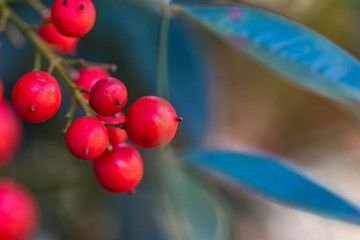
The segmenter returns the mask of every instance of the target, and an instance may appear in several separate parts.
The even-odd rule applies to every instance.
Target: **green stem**
[[[83,67],[87,67],[94,66],[102,68],[111,72],[116,72],[117,70],[117,66],[114,64],[101,63],[85,61],[84,59],[80,58],[80,59],[62,58],[61,61],[62,63],[70,65],[78,65]]]
[[[36,49],[35,48],[34,57],[34,62],[33,71],[40,71],[41,69],[41,59],[42,57],[40,52]]]
[[[76,100],[79,103],[86,114],[88,116],[94,116],[94,114],[87,102],[82,96],[80,92],[70,79],[66,74],[61,65],[57,63],[57,64],[53,65],[55,66],[55,68],[63,79],[66,84],[70,90],[73,96]]]
[[[159,96],[166,99],[168,98],[168,87],[167,76],[168,78],[167,64],[168,58],[167,60],[168,38],[168,34],[170,18],[171,15],[170,10],[170,3],[164,3],[162,11],[162,15],[161,19],[159,35],[158,44],[157,67],[157,90],[158,96]]]
[[[9,14],[6,8],[3,7],[4,3],[0,1],[0,17],[1,15],[0,22],[0,35],[2,31],[3,32],[6,26],[6,23],[8,19],[9,15]]]
[[[75,99],[73,98],[68,112],[66,113],[65,118],[65,122],[63,132],[65,133],[67,129],[70,125],[72,121],[73,117],[76,107],[76,103],[77,103]]]
[[[39,13],[43,16],[46,17],[46,16],[49,12],[49,9],[44,5],[43,5],[41,1],[37,0],[28,0],[28,3]]]

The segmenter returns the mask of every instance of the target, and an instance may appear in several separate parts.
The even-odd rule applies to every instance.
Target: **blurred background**
[[[33,239],[48,240],[71,239],[103,240],[128,239],[188,239],[285,240],[289,239],[326,240],[360,239],[360,230],[357,226],[326,219],[272,202],[231,183],[215,180],[183,165],[181,156],[176,151],[191,148],[258,149],[290,159],[316,175],[330,182],[348,198],[360,205],[360,147],[359,122],[349,112],[346,106],[314,95],[287,83],[287,80],[255,64],[218,39],[192,25],[184,19],[176,17],[171,20],[169,43],[169,78],[170,100],[179,115],[184,117],[171,149],[142,151],[145,175],[134,196],[111,194],[100,188],[93,176],[91,162],[76,159],[67,150],[61,130],[70,101],[66,87],[62,82],[63,99],[61,107],[54,118],[42,124],[29,124],[24,122],[24,140],[16,158],[0,174],[21,182],[35,195],[41,210],[41,223]],[[140,1],[129,1],[93,0],[97,13],[96,24],[92,31],[80,40],[77,55],[90,61],[116,63],[119,70],[113,74],[124,82],[129,92],[129,104],[140,96],[156,94],[156,57],[159,16]],[[246,0],[232,3],[244,3],[266,8],[295,19],[327,37],[358,58],[360,57],[360,29],[357,24],[360,20],[360,2],[355,0]],[[34,54],[32,46],[18,35],[15,42],[16,47],[2,34],[0,53],[0,75],[4,83],[5,95],[9,98],[12,86],[19,77],[32,69]],[[13,4],[16,12],[30,23],[37,23],[41,17],[25,3]],[[189,0],[174,2],[192,4],[208,3],[212,1]],[[43,1],[48,7],[53,1]]]

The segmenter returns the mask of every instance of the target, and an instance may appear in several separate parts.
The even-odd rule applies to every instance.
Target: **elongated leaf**
[[[187,152],[191,163],[193,163],[202,168],[212,170],[212,172],[220,174],[233,181],[265,196],[291,206],[299,208],[344,221],[360,224],[360,209],[350,202],[339,195],[320,184],[315,180],[302,173],[302,171],[294,166],[269,156],[253,153],[236,152],[218,150],[216,151],[197,151]]]
[[[348,103],[357,104],[360,99],[360,64],[356,59],[325,38],[303,26],[291,20],[270,12],[250,7],[229,5],[217,5],[206,7],[180,7],[180,14],[198,23],[224,40],[234,46],[243,53],[267,67],[286,76],[295,83],[321,94]]]

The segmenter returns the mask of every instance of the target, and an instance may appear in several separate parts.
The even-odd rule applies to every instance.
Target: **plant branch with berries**
[[[11,101],[15,111],[23,120],[34,123],[42,122],[49,119],[56,113],[60,106],[62,96],[58,82],[52,75],[55,70],[71,92],[71,104],[68,112],[65,116],[64,132],[65,136],[65,142],[69,150],[75,157],[85,160],[95,159],[93,165],[95,176],[101,186],[111,192],[134,192],[134,188],[139,184],[143,174],[142,159],[137,149],[125,142],[127,138],[138,147],[147,149],[161,147],[170,142],[176,133],[177,127],[182,118],[177,116],[175,111],[169,102],[159,96],[145,96],[138,99],[131,105],[125,115],[121,112],[127,102],[127,89],[123,82],[111,76],[109,72],[116,71],[116,65],[112,64],[88,62],[81,58],[67,58],[62,55],[74,53],[80,37],[89,32],[94,25],[96,16],[95,8],[91,0],[55,0],[50,11],[38,0],[31,0],[25,1],[42,15],[42,21],[37,25],[31,25],[26,22],[12,10],[11,4],[18,1],[12,0],[0,0],[1,24],[2,28],[6,28],[10,22],[19,29],[34,47],[34,65],[33,70],[20,77],[14,85],[11,95]],[[167,61],[166,57],[168,28],[170,13],[169,5],[163,9],[163,15],[160,27],[158,57],[158,94],[163,97],[167,97]],[[80,117],[73,121],[75,109],[81,107],[86,116]],[[42,71],[42,59],[46,59],[48,67],[46,71]]]

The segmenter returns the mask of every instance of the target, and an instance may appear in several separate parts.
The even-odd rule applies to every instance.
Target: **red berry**
[[[76,46],[79,40],[79,38],[65,36],[60,33],[59,32],[52,23],[50,23],[40,27],[38,30],[38,34],[43,40],[52,45],[57,49],[59,53],[64,54],[74,54],[76,50]],[[50,17],[48,17],[43,19],[43,23],[44,22],[51,20]]]
[[[111,116],[121,111],[125,105],[127,101],[127,91],[125,86],[120,80],[111,77],[107,77],[100,80],[95,84],[91,90],[89,98],[89,103],[94,111],[101,115],[107,116]]]
[[[138,185],[142,178],[143,174],[143,166],[140,154],[134,147],[129,144],[125,143],[119,143],[121,144],[114,145],[112,151],[106,151],[100,156],[94,160],[93,165],[93,169],[97,180],[102,187],[111,192],[121,193],[128,192],[133,192],[134,188]]]
[[[80,37],[84,35],[90,31],[93,26],[95,22],[96,15],[95,8],[91,0],[55,0],[52,6],[51,11],[52,20],[55,26],[60,33],[66,36],[75,37]]]
[[[66,132],[65,137],[66,144],[71,153],[75,156],[80,159],[87,160],[95,158],[101,155],[105,150],[108,144],[108,134],[104,125],[98,120],[92,117],[81,117],[72,122]]]
[[[107,71],[102,68],[96,67],[86,67],[88,68],[84,68],[80,69],[77,77],[74,82],[76,85],[81,87],[89,91],[90,91],[95,84],[101,79],[106,77],[110,77],[110,75]],[[85,93],[82,95],[87,99],[89,99],[89,95]]]
[[[0,181],[0,240],[22,240],[27,239],[31,236],[35,229],[37,225],[38,221],[38,209],[34,199],[30,193],[19,184],[9,180],[2,178]]]
[[[172,106],[164,99],[154,96],[147,96],[138,99],[131,105],[126,114],[126,118],[124,127],[129,139],[136,145],[142,148],[153,148],[165,145],[173,138],[177,129],[178,123],[181,119],[176,116],[176,113]]]
[[[60,88],[55,78],[49,74],[45,72],[38,71],[34,71],[25,74],[16,82],[13,88],[11,95],[11,99],[13,107],[15,111],[23,120],[34,123],[41,122],[45,121],[49,119],[56,113],[60,106],[61,102],[61,95]]]
[[[22,128],[21,124],[19,120],[13,111],[10,105],[7,101],[2,100],[0,103],[0,137],[1,135],[0,142],[0,169],[7,164],[9,160],[13,157],[21,142],[22,138]]]
[[[118,127],[106,127],[109,137],[109,142],[112,144],[121,143],[125,141],[127,136],[126,133],[126,131]],[[107,116],[97,115],[97,118],[101,121],[108,123],[114,123],[116,124],[125,122],[125,115],[121,112],[119,113],[118,113],[113,116]]]

